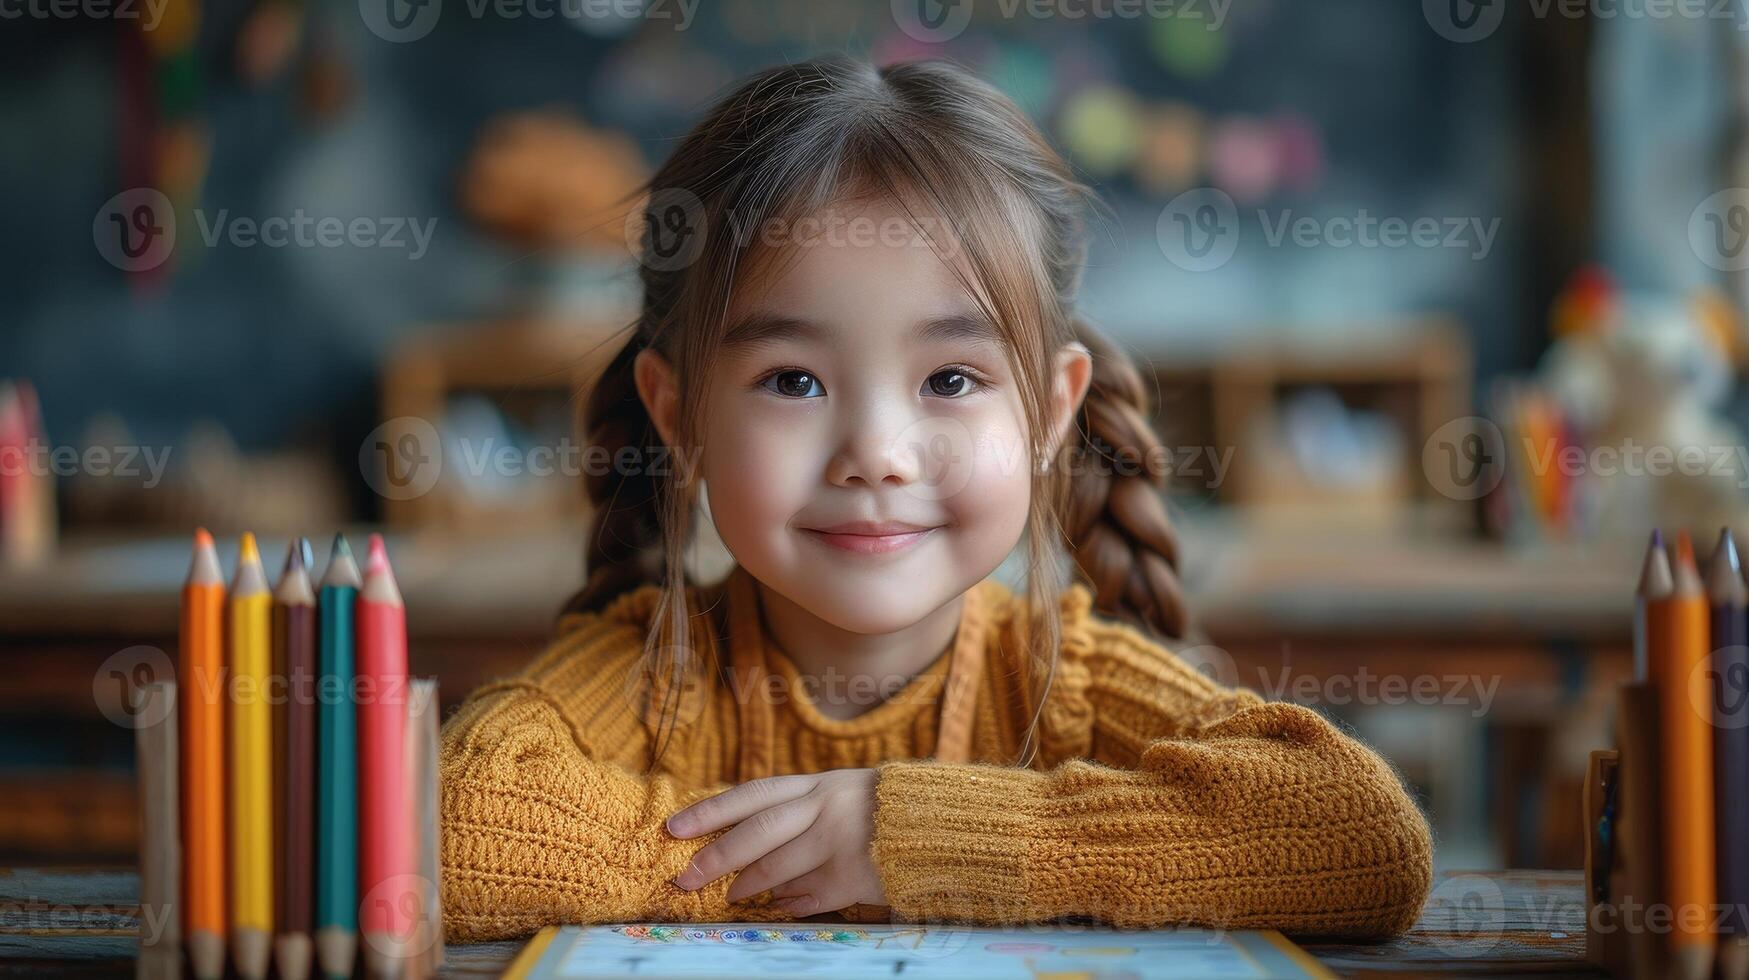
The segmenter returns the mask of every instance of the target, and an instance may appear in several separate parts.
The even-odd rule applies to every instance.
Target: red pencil
[[[412,926],[411,912],[419,898],[412,834],[411,799],[404,762],[408,701],[408,666],[405,608],[380,535],[371,535],[363,585],[355,604],[358,684],[359,816],[360,928],[364,935],[366,965],[378,977],[398,977],[403,969]]]

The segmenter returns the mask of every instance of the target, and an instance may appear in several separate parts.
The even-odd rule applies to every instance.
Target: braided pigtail
[[[663,549],[660,484],[651,467],[641,464],[655,457],[660,439],[635,386],[633,363],[648,342],[640,328],[626,343],[596,381],[585,404],[582,423],[586,445],[605,448],[611,461],[623,460],[626,448],[636,450],[637,465],[609,465],[587,475],[584,487],[595,514],[585,554],[586,584],[567,604],[565,613],[599,610],[610,599],[637,586],[661,581]]]
[[[1083,438],[1065,456],[1070,469],[1062,525],[1077,563],[1094,590],[1096,610],[1165,638],[1183,638],[1189,629],[1188,613],[1177,574],[1178,541],[1162,500],[1168,464],[1164,446],[1149,422],[1150,398],[1141,374],[1128,354],[1085,321],[1075,321],[1075,336],[1092,354],[1092,380],[1078,420]]]
[[[687,496],[667,484],[667,470],[651,462],[665,458],[658,431],[636,389],[634,361],[649,343],[641,324],[596,381],[585,405],[582,425],[589,445],[606,449],[613,464],[586,475],[586,492],[595,512],[585,555],[586,584],[565,606],[565,613],[594,612],[622,593],[649,583],[663,586],[654,609],[645,654],[626,686],[653,739],[647,772],[655,772],[674,737],[684,729],[689,714],[684,703],[698,698],[697,656],[691,641],[684,564],[681,555],[687,530],[677,512],[687,506]]]

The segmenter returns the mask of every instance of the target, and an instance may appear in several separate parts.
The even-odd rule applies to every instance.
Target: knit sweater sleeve
[[[524,936],[547,924],[622,921],[770,920],[788,918],[757,897],[730,905],[725,899],[731,876],[689,893],[670,883],[697,851],[723,832],[682,841],[666,833],[667,816],[729,786],[670,772],[645,776],[649,736],[636,713],[627,709],[627,677],[642,649],[642,626],[594,616],[567,632],[523,674],[476,690],[447,723],[442,731],[441,844],[445,930],[452,941],[479,941]],[[674,751],[676,758],[693,758],[693,753]]]
[[[1308,707],[1264,701],[1249,690],[1222,687],[1129,627],[1092,618],[1084,587],[1064,600],[1064,643],[1058,674],[1066,691],[1045,712],[1069,729],[1081,724],[1088,758],[1068,758],[1046,771],[990,765],[900,761],[879,766],[873,852],[896,917],[924,921],[1031,922],[1081,915],[1130,928],[1178,923],[1233,928],[1274,928],[1300,935],[1378,936],[1400,932],[1413,923],[1432,883],[1431,838],[1424,818],[1386,762]]]

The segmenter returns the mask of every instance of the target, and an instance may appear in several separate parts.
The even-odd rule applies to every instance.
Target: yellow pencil
[[[267,975],[274,917],[273,898],[273,791],[272,716],[267,685],[271,671],[270,610],[271,598],[253,534],[245,533],[241,539],[239,559],[229,598],[228,632],[231,673],[230,749],[232,908],[232,944],[237,972],[247,980],[259,980]]]

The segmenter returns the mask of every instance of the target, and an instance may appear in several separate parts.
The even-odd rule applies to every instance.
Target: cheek
[[[1006,554],[1018,540],[1025,528],[1032,490],[1031,455],[1017,407],[1009,407],[972,422],[968,427],[972,442],[968,458],[970,464],[965,490],[946,500],[954,518],[972,539],[970,543]]]
[[[779,536],[790,518],[804,505],[813,484],[808,475],[811,466],[818,470],[805,429],[751,416],[740,406],[719,403],[712,405],[705,426],[702,472],[707,485],[712,516],[725,543],[739,555]]]

